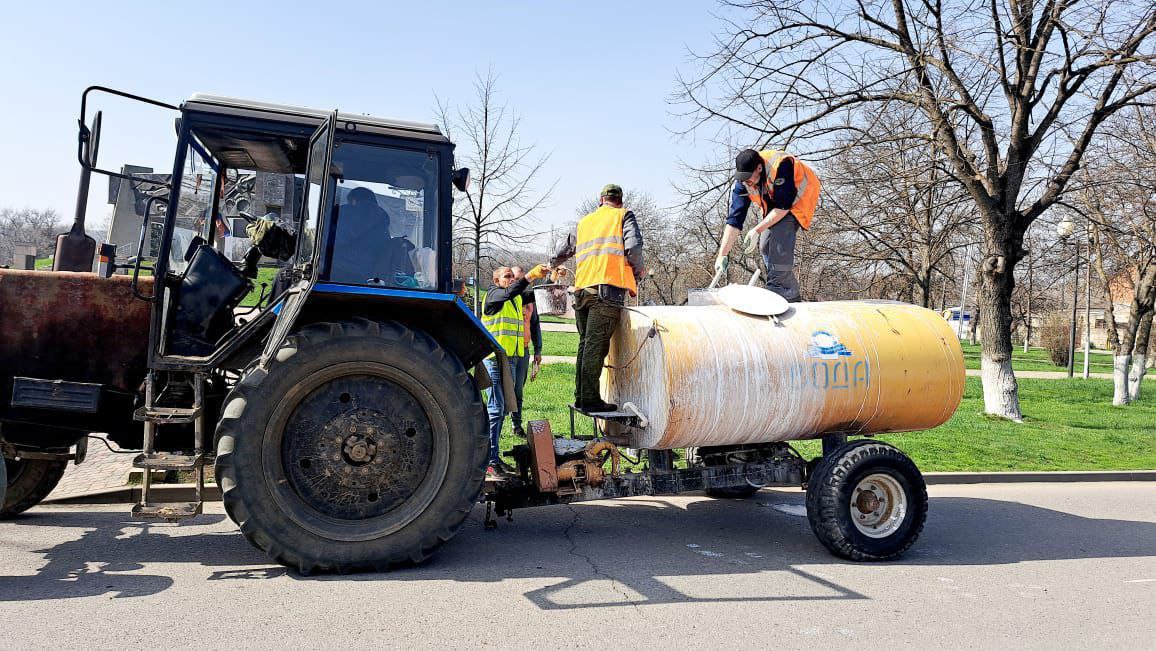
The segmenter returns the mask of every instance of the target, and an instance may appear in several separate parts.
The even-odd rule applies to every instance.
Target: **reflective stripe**
[[[607,237],[595,238],[581,243],[577,250],[580,253],[585,250],[594,247],[608,244],[620,247],[625,247],[622,238],[614,236]]]
[[[601,249],[590,250],[576,256],[576,264],[586,259],[598,255],[608,255],[621,257],[625,257],[625,254],[623,250],[615,248],[599,248]]]
[[[521,337],[523,333],[519,330],[507,330],[501,329],[499,330],[491,330],[490,332],[495,335],[495,337],[507,336],[512,337]]]
[[[513,318],[497,315],[490,317],[486,317],[483,321],[486,326],[502,324],[505,325],[513,325],[517,326],[523,324],[523,321]]]
[[[796,196],[792,203],[792,207],[793,206],[798,203],[803,196],[805,189],[807,188],[808,180],[805,170],[799,170],[803,172],[803,179],[801,183],[797,184],[796,189]]]

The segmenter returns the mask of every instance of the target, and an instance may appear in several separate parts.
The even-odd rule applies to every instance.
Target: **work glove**
[[[754,253],[758,249],[760,234],[760,232],[752,228],[745,236],[745,253],[749,255]]]
[[[530,377],[530,381],[533,382],[539,374],[542,360],[541,355],[535,355],[534,358],[531,369]]]
[[[526,274],[526,278],[531,281],[538,280],[546,277],[549,272],[549,268],[543,264],[538,264]]]
[[[551,282],[557,283],[566,278],[569,274],[569,270],[564,267],[559,267],[552,270],[551,273]]]
[[[729,267],[729,257],[725,256],[721,256],[716,259],[714,267],[716,275],[720,275],[726,272]]]

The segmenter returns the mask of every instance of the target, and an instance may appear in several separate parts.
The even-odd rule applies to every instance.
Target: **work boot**
[[[488,472],[492,470],[499,475],[516,475],[517,473],[516,469],[500,459],[495,459],[490,462]]]
[[[618,406],[613,403],[608,403],[600,399],[598,400],[577,405],[580,410],[589,413],[596,413],[613,412],[618,411]]]

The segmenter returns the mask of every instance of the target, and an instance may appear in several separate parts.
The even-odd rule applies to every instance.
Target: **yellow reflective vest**
[[[623,219],[627,212],[626,208],[619,208],[603,205],[580,220],[578,224],[575,251],[576,266],[575,287],[579,289],[605,284],[626,289],[633,295],[637,295],[637,287],[633,272],[626,259],[623,232]]]
[[[500,311],[493,315],[482,314],[483,323],[508,356],[519,357],[525,353],[525,327],[522,308],[522,296],[517,296],[512,299],[503,303]],[[481,300],[485,303],[485,294]]]

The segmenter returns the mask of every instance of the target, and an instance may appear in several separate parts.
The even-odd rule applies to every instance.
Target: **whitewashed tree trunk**
[[[1132,364],[1132,358],[1131,354],[1122,354],[1113,356],[1113,384],[1114,388],[1113,399],[1113,405],[1122,406],[1131,403],[1131,388],[1129,382],[1129,377]]]
[[[1139,399],[1143,382],[1147,369],[1146,356],[1133,356],[1131,373],[1128,378],[1129,386],[1129,395],[1130,401],[1135,401]]]
[[[985,353],[981,359],[981,375],[985,407],[987,413],[1004,417],[1017,422],[1023,422],[1018,398],[1018,385],[1010,361],[1000,362],[990,360]]]

